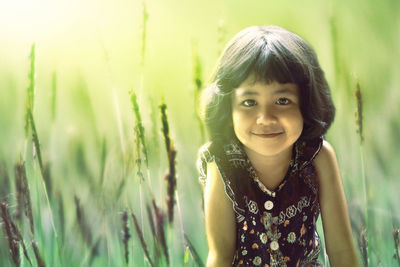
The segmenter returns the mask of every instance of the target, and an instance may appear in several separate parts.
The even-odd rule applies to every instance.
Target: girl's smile
[[[261,138],[273,138],[281,134],[283,134],[283,132],[280,132],[276,133],[251,133]]]
[[[252,82],[248,77],[234,92],[232,103],[232,115],[234,131],[239,141],[243,144],[245,149],[248,154],[263,156],[275,156],[291,152],[292,146],[301,135],[303,128],[303,119],[300,108],[300,102],[299,89],[297,85],[293,83],[288,83],[282,84],[275,81],[270,83],[258,82]]]

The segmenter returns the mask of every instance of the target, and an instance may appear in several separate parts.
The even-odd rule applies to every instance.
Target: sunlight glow
[[[69,1],[63,0],[59,1],[53,0],[0,0],[0,30],[1,38],[6,38],[12,41],[33,41],[39,39],[53,37],[66,31],[79,21],[83,14],[87,10],[83,4],[76,1]]]

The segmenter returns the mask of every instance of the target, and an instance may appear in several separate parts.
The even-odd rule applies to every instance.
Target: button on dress
[[[307,266],[322,266],[318,260],[319,253],[321,248],[320,241],[316,228],[316,223],[320,213],[319,197],[317,173],[313,164],[314,159],[320,150],[323,142],[322,136],[311,140],[298,140],[293,147],[292,158],[287,172],[284,178],[275,190],[269,190],[258,178],[255,171],[242,146],[237,140],[224,144],[209,143],[201,147],[199,153],[198,166],[201,182],[205,183],[207,163],[215,161],[225,187],[225,191],[232,204],[236,217],[237,234],[236,247],[232,266],[260,266],[264,267]]]

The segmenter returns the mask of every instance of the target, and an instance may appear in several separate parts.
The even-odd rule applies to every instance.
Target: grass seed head
[[[142,120],[136,94],[133,92],[131,92],[131,101],[136,121],[136,124],[134,129],[136,141],[136,143],[137,160],[141,160],[141,153],[139,152],[142,152],[147,169],[148,167],[148,157],[146,144],[145,139],[145,130],[143,126]],[[139,165],[140,167],[140,163],[139,161]]]
[[[164,176],[167,181],[167,200],[166,200],[168,208],[168,213],[169,223],[173,222],[174,213],[175,195],[176,185],[177,185],[175,164],[176,154],[177,153],[174,147],[169,134],[169,125],[167,116],[166,111],[167,107],[165,103],[160,105],[162,125],[162,130],[165,142],[166,149],[168,154],[169,168],[168,173]]]
[[[359,134],[360,141],[362,144],[364,140],[363,131],[363,103],[360,85],[359,81],[357,81],[355,94],[357,105],[356,119],[357,131],[358,135]]]
[[[45,175],[45,172],[41,154],[39,138],[37,133],[34,119],[33,115],[32,110],[29,109],[28,111],[29,123],[30,127],[31,125],[33,144],[34,142],[34,148],[36,152],[39,164],[39,165],[43,179],[44,179]]]
[[[123,235],[124,253],[126,265],[129,261],[129,255],[128,242],[131,236],[129,232],[128,219],[128,214],[126,209],[123,213],[122,217],[123,229],[122,233]]]
[[[142,70],[144,69],[145,61],[146,42],[147,27],[147,23],[149,16],[146,5],[145,1],[143,1],[142,4],[142,37],[141,56],[141,66]]]
[[[15,180],[16,184],[16,190],[17,196],[16,194],[17,200],[17,208],[16,219],[20,221],[21,219],[22,221],[23,200],[23,183],[21,171],[18,165],[15,166],[16,174]]]
[[[24,255],[32,267],[32,263],[28,254],[23,238],[21,232],[17,226],[13,221],[12,219],[8,220],[10,221],[15,240],[19,242],[22,246]]]
[[[359,246],[361,250],[362,259],[364,264],[364,266],[369,266],[368,247],[367,230],[364,225],[363,227],[362,225],[362,229],[360,233],[359,240]]]
[[[25,124],[25,135],[27,138],[29,133],[30,123],[29,112],[33,112],[34,104],[34,99],[35,79],[35,44],[32,44],[31,48],[30,57],[30,71],[28,76],[29,80],[29,85],[27,89],[26,105]]]
[[[10,252],[13,262],[16,267],[20,266],[19,249],[19,247],[18,240],[13,233],[11,218],[8,212],[7,205],[6,203],[0,202],[0,205],[1,217],[3,221],[3,228],[5,235],[7,238]]]
[[[17,209],[18,213],[18,218],[22,219],[22,209],[24,210],[24,214],[28,219],[30,227],[31,233],[34,234],[34,224],[31,199],[30,192],[26,172],[25,164],[22,160],[15,165],[17,189],[17,202],[18,204]]]
[[[400,253],[399,248],[400,244],[399,237],[399,229],[395,227],[392,233],[394,239],[395,251],[394,256],[393,254],[394,259],[396,259],[400,267]]]

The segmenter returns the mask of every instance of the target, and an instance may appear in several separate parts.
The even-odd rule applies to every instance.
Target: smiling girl
[[[309,44],[295,34],[277,26],[256,26],[242,30],[228,43],[221,56],[211,83],[204,93],[204,119],[211,141],[200,149],[199,166],[201,178],[205,185],[205,220],[209,252],[207,260],[207,267],[240,266],[322,266],[318,260],[321,244],[316,228],[317,220],[321,212],[328,257],[331,266],[358,266],[340,174],[334,150],[323,137],[333,120],[335,111],[330,94],[330,90],[314,51]]]

